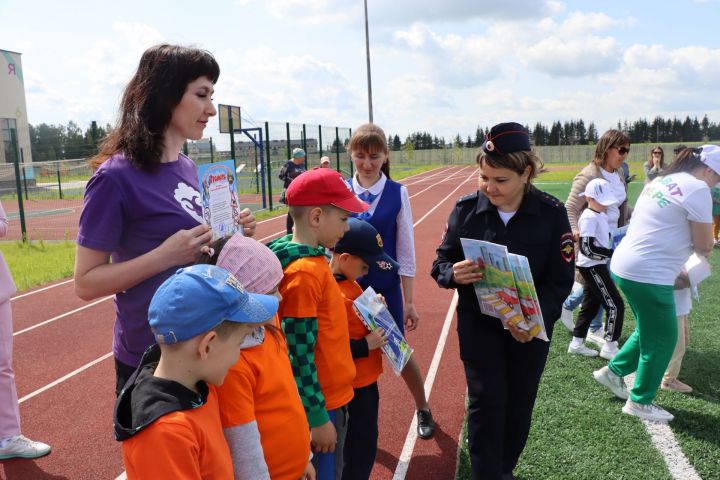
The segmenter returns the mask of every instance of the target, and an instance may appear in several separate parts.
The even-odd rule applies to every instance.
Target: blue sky
[[[447,137],[472,134],[476,127],[511,120],[529,124],[581,118],[596,123],[600,131],[612,127],[618,120],[689,115],[720,121],[720,0],[631,1],[483,0],[368,0],[370,23],[375,121],[389,133],[407,134],[418,129]],[[354,127],[367,119],[366,80],[362,0],[346,0],[122,1],[82,1],[65,2],[0,0],[0,48],[23,53],[29,122],[33,123],[114,122],[119,97],[144,48],[163,41],[197,45],[214,53],[222,69],[216,89],[215,102],[238,105],[254,119]],[[217,135],[217,123],[213,121],[206,134]]]

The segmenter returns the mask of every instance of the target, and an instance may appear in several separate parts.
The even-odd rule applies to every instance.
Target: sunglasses
[[[629,153],[630,152],[630,148],[626,147],[614,147],[612,148],[616,148],[620,154],[621,155],[625,155]]]
[[[658,151],[653,151],[652,154],[655,155],[662,155],[662,152]]]

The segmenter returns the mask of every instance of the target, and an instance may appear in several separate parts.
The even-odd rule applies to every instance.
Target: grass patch
[[[558,322],[555,327],[550,353],[539,391],[527,445],[514,473],[518,479],[579,479],[589,478],[638,479],[671,479],[660,453],[653,447],[641,421],[621,413],[622,401],[616,399],[593,380],[591,373],[608,362],[601,360],[569,355],[565,352],[572,335]],[[720,279],[716,274],[700,285],[700,302],[695,304],[690,316],[690,344],[684,359],[680,378],[695,388],[691,396],[659,390],[657,403],[671,411],[676,417],[670,425],[684,453],[702,478],[716,478],[720,468],[720,376],[716,367],[720,364],[720,338],[717,334],[717,321],[720,316],[720,304],[713,301],[713,293],[720,291]],[[458,480],[471,478],[466,442],[462,437]],[[542,189],[563,200],[568,196],[573,171],[565,184],[541,185]],[[636,325],[629,307],[626,312],[622,345]],[[634,203],[643,185],[641,180],[629,184],[630,204]],[[709,258],[714,272],[720,271],[720,256],[716,253]],[[558,178],[563,178],[565,171],[557,171]]]
[[[70,241],[46,242],[41,240],[26,243],[18,242],[0,242],[0,248],[8,264],[18,290],[21,291],[59,279],[72,276],[75,256],[75,243]]]

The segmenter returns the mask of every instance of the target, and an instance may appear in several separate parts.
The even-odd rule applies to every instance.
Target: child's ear
[[[309,218],[308,218],[310,225],[315,226],[319,226],[320,221],[320,217],[321,217],[323,212],[321,207],[313,207],[309,212],[308,214]]]
[[[197,345],[197,351],[199,359],[203,360],[207,359],[208,356],[211,351],[213,345],[213,341],[217,338],[217,332],[210,330],[212,331],[207,332],[201,336]]]

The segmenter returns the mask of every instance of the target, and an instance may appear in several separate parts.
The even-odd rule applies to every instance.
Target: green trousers
[[[621,377],[637,371],[635,382],[630,392],[630,399],[641,404],[650,404],[655,397],[674,350],[678,336],[675,306],[672,286],[649,284],[629,280],[613,275],[613,279],[625,295],[636,320],[635,330],[607,367],[615,374]]]

